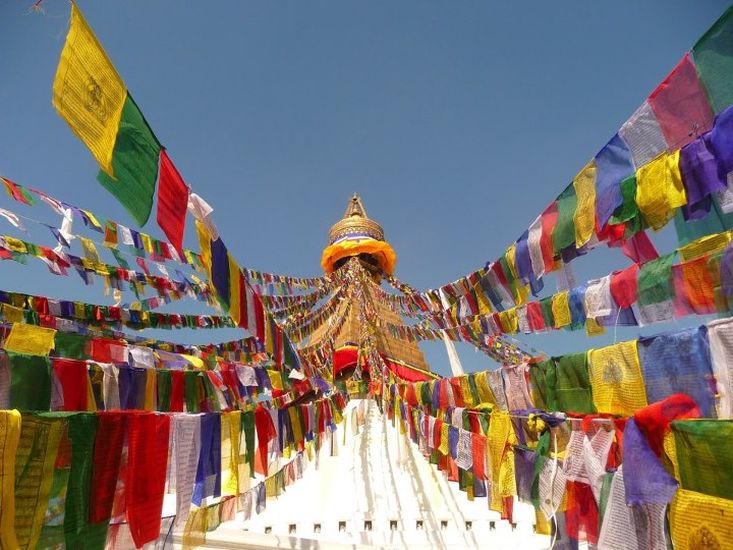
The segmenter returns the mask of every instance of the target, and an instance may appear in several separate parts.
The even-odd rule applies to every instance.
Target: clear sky
[[[215,219],[227,244],[243,265],[272,272],[308,276],[320,274],[319,261],[329,226],[341,217],[351,192],[359,192],[370,216],[381,223],[399,258],[396,275],[417,288],[438,287],[498,257],[603,145],[726,7],[728,2],[708,0],[518,2],[256,1],[183,2],[142,0],[80,1],[79,5],[162,143],[166,146],[188,184],[215,208]],[[0,2],[0,174],[122,223],[135,226],[127,214],[96,181],[96,163],[51,106],[51,85],[67,29],[69,5],[62,0],[45,0],[45,15],[28,12],[31,0]],[[85,289],[77,276],[55,277],[33,260],[28,266],[0,263],[0,288],[106,303],[101,284]],[[555,332],[523,339],[550,353],[578,351],[613,341],[614,334],[590,340],[582,333]],[[598,250],[573,263],[580,282],[629,264],[619,251]],[[57,224],[44,207],[28,210],[2,196],[0,206]],[[461,345],[460,352],[468,371],[491,367],[489,360]],[[437,372],[447,373],[445,353],[435,344],[424,347]],[[52,244],[45,232],[31,225],[29,241]],[[665,252],[675,245],[674,234],[663,234],[654,239]],[[203,341],[213,335],[178,332],[171,336]],[[616,339],[634,338],[640,329],[619,329]],[[153,216],[144,230],[159,237]],[[166,311],[194,311],[194,306],[179,304]],[[17,234],[0,218],[0,233]],[[187,245],[196,246],[192,231],[187,232]]]

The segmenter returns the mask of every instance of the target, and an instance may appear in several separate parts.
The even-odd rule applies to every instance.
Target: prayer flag
[[[643,338],[638,339],[638,354],[644,378],[647,399],[648,403],[654,403],[677,393],[687,394],[695,400],[703,416],[709,417],[715,413],[715,399],[712,380],[712,372],[705,326]]]
[[[16,410],[0,410],[0,463],[4,466],[0,471],[0,546],[4,548],[18,548],[15,529],[15,476],[16,456],[21,430],[21,414]]]
[[[710,129],[713,121],[713,112],[698,78],[697,72],[688,52],[666,78],[661,82],[650,96],[649,101],[659,123],[670,151],[679,149]]]
[[[588,360],[593,399],[593,403],[599,413],[605,413],[621,415],[632,415],[647,404],[642,375],[637,352],[637,341],[628,341],[597,349],[588,351]]]
[[[113,177],[103,170],[99,172],[97,178],[101,185],[111,193],[121,203],[138,225],[143,226],[148,220],[152,206],[158,167],[158,159],[161,146],[132,97],[128,94],[124,102],[112,159],[114,170]]]
[[[575,244],[575,237],[574,216],[577,205],[577,198],[574,186],[570,184],[560,195],[557,199],[557,208],[558,214],[557,221],[552,234],[552,241],[553,251],[555,255],[559,255],[563,249],[567,248]]]
[[[91,29],[74,2],[71,3],[71,22],[59,63],[53,85],[53,105],[61,117],[65,119],[73,131],[91,151],[104,172],[111,177],[115,176],[113,164],[113,154],[120,119],[127,94],[126,87]]]
[[[7,350],[22,354],[48,356],[50,352],[54,347],[54,337],[56,333],[55,329],[40,327],[33,325],[14,323],[3,347]]]
[[[158,189],[158,199],[157,222],[177,251],[182,255],[185,220],[187,210],[189,189],[170,159],[164,148],[160,154],[160,179]]]
[[[166,475],[169,444],[170,416],[150,413],[134,413],[129,419],[128,444],[128,462],[125,482],[126,500],[126,514],[135,547],[142,547],[145,543],[155,540],[159,537],[161,526],[161,517],[166,480]]]
[[[667,150],[667,144],[664,138],[661,128],[649,103],[645,101],[623,125],[619,131],[620,138],[626,143],[631,153],[635,167],[639,169]]]
[[[573,219],[575,227],[575,246],[579,248],[587,243],[593,235],[596,224],[596,167],[594,161],[590,161],[572,181],[577,199],[577,203]]]
[[[698,74],[705,88],[714,112],[719,113],[733,103],[733,82],[730,77],[733,72],[733,8],[729,8],[697,42],[693,47],[692,54]]]
[[[622,204],[621,181],[635,173],[629,149],[617,133],[595,157],[596,175],[596,209],[598,226],[602,228],[606,225],[614,212]]]
[[[636,201],[641,212],[648,223],[655,231],[659,230],[672,219],[675,209],[686,204],[686,197],[679,168],[679,161],[680,153],[678,149],[675,153],[660,155],[648,164],[637,171],[637,180]]]

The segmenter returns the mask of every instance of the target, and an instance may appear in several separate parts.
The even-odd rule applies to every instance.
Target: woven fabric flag
[[[99,183],[117,199],[139,226],[145,225],[151,212],[158,169],[158,160],[161,147],[159,143],[132,97],[128,94],[125,100],[119,123],[112,161],[114,169],[114,177],[101,170],[97,177]]]
[[[649,97],[649,102],[659,123],[670,151],[680,148],[709,130],[712,126],[713,118],[712,110],[697,74],[696,69],[688,52],[680,61],[670,73],[657,87]]]
[[[173,417],[174,426],[173,451],[173,459],[175,463],[176,503],[176,513],[175,526],[177,531],[181,530],[185,525],[190,512],[197,466],[200,452],[201,436],[201,415],[189,414],[180,414]]]
[[[92,473],[94,461],[94,453],[95,441],[99,425],[96,414],[90,413],[77,413],[68,417],[68,437],[71,442],[71,465],[68,482],[65,506],[64,527],[66,548],[104,548],[108,523],[103,521],[95,525],[90,523],[90,498],[92,490]]]
[[[542,236],[542,220],[539,216],[530,226],[528,230],[527,240],[527,244],[530,256],[533,273],[538,278],[542,276],[545,272],[545,266],[542,254],[541,242]]]
[[[658,121],[649,103],[645,101],[623,125],[619,131],[620,137],[626,144],[631,153],[635,166],[637,170],[650,162],[659,155],[667,150],[667,144]]]
[[[491,495],[490,508],[503,512],[504,508],[502,497],[516,495],[516,485],[514,469],[514,459],[511,445],[516,443],[516,437],[510,416],[505,413],[492,413],[487,438],[487,450],[489,459],[491,486]]]
[[[47,356],[54,347],[54,338],[56,333],[55,329],[40,327],[33,325],[15,323],[13,324],[4,346],[6,350],[22,354]]]
[[[516,484],[517,486],[517,496],[520,502],[530,503],[532,498],[532,485],[534,480],[535,454],[532,450],[517,446],[514,450]]]
[[[63,394],[63,410],[68,411],[87,411],[87,387],[89,382],[87,366],[86,362],[68,359],[56,358],[52,358],[52,365],[55,379],[60,383]]]
[[[542,309],[540,303],[536,301],[528,303],[526,307],[527,322],[531,331],[536,332],[544,331],[546,327],[545,328],[544,318],[542,314]]]
[[[718,497],[733,500],[733,449],[733,422],[722,420],[697,419],[693,420],[679,420],[672,423],[681,488]]]
[[[239,479],[240,429],[241,419],[239,410],[220,414],[221,422],[221,448],[222,470],[222,495],[229,495],[238,496],[240,480]],[[295,408],[290,407],[291,418]],[[294,429],[297,426],[293,424]]]
[[[717,404],[718,418],[733,418],[733,319],[727,318],[709,322],[707,326],[712,368],[715,378],[718,397]]]
[[[160,174],[158,190],[157,222],[179,254],[183,254],[183,241],[189,190],[164,148],[160,153]]]
[[[659,230],[671,220],[676,208],[686,205],[686,197],[679,168],[679,161],[680,153],[678,149],[675,153],[660,155],[646,165],[638,169],[637,175],[636,202],[641,212],[648,223],[654,230]]]
[[[496,401],[497,407],[501,410],[508,410],[507,399],[501,369],[496,369],[488,372],[487,377],[488,383],[492,393]]]
[[[639,267],[636,263],[623,270],[615,272],[611,275],[610,291],[616,305],[621,308],[629,308],[637,301],[638,289],[637,280]]]
[[[568,302],[571,314],[571,328],[574,330],[582,329],[586,323],[586,318],[584,300],[585,286],[572,288],[569,292],[568,297]]]
[[[610,286],[612,278],[608,275],[601,278],[589,281],[584,296],[584,305],[587,318],[597,319],[603,317],[609,316],[613,308]]]
[[[712,256],[719,253],[722,253],[729,244],[731,240],[731,233],[726,231],[722,233],[704,236],[678,249],[679,254],[684,261],[690,261],[703,256],[708,255]]]
[[[218,298],[224,306],[228,309],[230,302],[230,272],[229,255],[226,247],[220,238],[215,240],[211,241],[211,282]]]
[[[44,415],[23,415],[17,451],[13,461],[15,466],[15,529],[19,545],[11,548],[35,548],[38,543],[49,502],[54,474],[54,468],[63,434],[66,429],[66,420],[59,417],[52,418]],[[73,511],[69,511],[67,505],[65,515],[73,516]],[[72,480],[69,476],[69,487]],[[72,500],[68,505],[74,505]]]
[[[544,266],[544,273],[553,272],[555,264],[554,255],[553,235],[558,218],[558,205],[556,200],[542,212],[541,219],[542,235],[540,241],[540,245]]]
[[[658,252],[644,230],[640,230],[627,239],[623,241],[622,249],[625,256],[635,263],[645,263],[653,260],[659,257]]]
[[[692,314],[702,315],[715,313],[717,308],[715,299],[714,282],[709,266],[709,258],[705,256],[695,260],[672,266],[672,274],[675,290],[675,314],[679,317]]]
[[[718,115],[713,128],[710,132],[708,138],[709,147],[719,166],[721,177],[727,176],[733,169],[733,107],[729,107]],[[728,187],[730,191],[730,181],[727,181]],[[723,210],[730,212],[727,208]]]
[[[61,55],[53,85],[53,105],[61,117],[65,119],[73,131],[90,150],[104,172],[111,176],[115,175],[112,158],[119,124],[127,93],[126,87],[75,3],[71,3],[71,23]]]
[[[617,133],[595,157],[596,175],[595,185],[596,189],[596,214],[599,227],[604,227],[609,221],[614,212],[622,203],[621,182],[635,173],[629,149]]]
[[[705,326],[671,333],[638,339],[638,349],[646,390],[647,402],[654,403],[676,393],[684,393],[693,398],[699,407],[703,416],[709,417],[715,413],[715,402],[712,372],[709,355],[706,331]]]
[[[529,370],[530,385],[532,402],[536,408],[547,411],[556,411],[556,392],[554,391],[556,380],[555,367],[554,360],[551,358],[534,364]]]
[[[672,277],[672,264],[676,254],[672,253],[649,262],[641,266],[638,276],[638,303],[640,307],[641,318],[643,322],[648,323],[672,319],[673,315],[672,300],[674,296],[674,287]]]
[[[686,490],[680,488],[671,504],[669,511],[670,537],[674,548],[682,550],[713,549],[722,549],[730,546],[730,542],[733,538],[733,500],[728,500]]]
[[[206,414],[201,417],[201,448],[197,470],[193,498],[194,505],[200,506],[204,498],[213,496],[218,498],[221,494],[221,429],[220,414]]]
[[[90,523],[109,523],[116,491],[124,441],[127,433],[127,414],[119,412],[102,411],[97,414],[98,424],[98,433],[104,434],[95,440],[92,472],[89,517]]]
[[[693,47],[692,52],[697,72],[705,88],[714,112],[719,113],[733,103],[733,84],[730,79],[730,75],[733,71],[733,8],[729,8],[716,22],[697,42]]]
[[[681,209],[685,220],[698,220],[703,218],[710,210],[712,202],[712,196],[717,192],[723,191],[727,188],[725,173],[720,168],[719,163],[712,151],[712,146],[710,142],[710,134],[706,134],[688,144],[681,150],[679,167],[688,203]]]
[[[593,403],[599,413],[607,413],[627,416],[633,414],[639,409],[647,405],[646,395],[637,352],[637,341],[628,341],[589,351],[588,360],[593,399]]]
[[[552,314],[554,321],[554,328],[558,329],[570,325],[571,321],[571,315],[569,305],[569,290],[564,290],[557,293],[552,296]]]
[[[0,463],[4,465],[0,472],[0,546],[4,548],[18,548],[15,527],[15,480],[16,454],[21,432],[21,414],[16,410],[0,410]]]
[[[132,537],[136,547],[141,547],[146,543],[157,539],[161,529],[161,516],[164,496],[169,446],[170,416],[151,413],[134,413],[129,420],[128,445],[128,461],[125,485],[126,514]]]
[[[574,481],[569,481],[567,485],[567,505],[566,514],[567,530],[570,537],[577,540],[586,538],[590,545],[597,545],[599,528],[598,507],[590,486],[585,483]]]
[[[48,357],[18,354],[13,352],[7,352],[11,375],[10,402],[10,408],[25,410],[48,411],[50,406],[51,394],[50,362]]]
[[[557,207],[558,217],[552,235],[552,245],[554,255],[559,255],[561,251],[575,244],[575,234],[574,217],[578,202],[574,186],[570,185],[557,197]]]
[[[641,215],[636,200],[636,193],[637,185],[636,174],[633,174],[621,181],[620,186],[621,202],[609,220],[609,224],[619,225],[623,225],[626,236],[632,235],[641,229]]]
[[[545,327],[550,328],[555,327],[555,322],[553,314],[552,301],[552,296],[548,296],[540,300],[540,307]]]
[[[594,161],[590,161],[575,177],[573,181],[573,185],[577,199],[576,209],[574,213],[575,237],[575,244],[578,248],[586,244],[593,236],[596,224],[596,176],[597,170]]]
[[[698,239],[708,235],[721,233],[733,227],[733,213],[725,213],[722,208],[722,203],[719,198],[719,192],[710,199],[710,211],[705,214],[699,219],[685,219],[684,208],[676,213],[674,220],[675,229],[679,246],[683,247]]]
[[[621,466],[613,476],[605,507],[601,506],[601,526],[598,543],[599,548],[640,550],[640,548],[636,533],[634,518],[631,507],[626,506],[623,468]]]
[[[586,352],[562,355],[554,359],[556,367],[556,410],[560,411],[590,414],[596,412],[593,404],[592,393]]]
[[[626,422],[623,437],[623,456],[625,495],[627,505],[631,506],[647,504],[668,504],[677,490],[677,483],[662,465],[632,418]]]

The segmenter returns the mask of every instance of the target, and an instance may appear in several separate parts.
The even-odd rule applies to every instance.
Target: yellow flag
[[[726,231],[721,233],[713,234],[701,237],[678,249],[680,255],[684,261],[688,262],[706,255],[714,255],[720,253],[727,247],[731,240],[731,231]]]
[[[569,307],[569,294],[567,289],[553,295],[551,303],[554,322],[554,327],[559,329],[568,325],[571,323],[571,313]]]
[[[231,254],[228,254],[230,289],[230,299],[229,314],[235,324],[239,325],[241,318],[241,296],[239,280],[240,269],[238,264]]]
[[[65,119],[73,131],[90,150],[104,172],[113,177],[112,157],[122,111],[127,93],[126,87],[97,39],[76,5],[72,2],[70,27],[60,59],[53,85],[53,105],[61,117]]]
[[[196,220],[195,224],[201,250],[201,263],[204,269],[204,273],[209,280],[211,279],[211,238],[205,226]]]
[[[18,548],[15,530],[15,475],[16,453],[20,437],[21,427],[21,414],[16,410],[2,410],[0,414],[0,463],[3,467],[0,471],[0,548]]]
[[[637,180],[636,201],[639,209],[650,226],[657,231],[669,222],[674,215],[675,209],[686,204],[686,195],[679,167],[680,152],[678,150],[670,154],[662,154],[646,165],[637,170]]]
[[[40,327],[24,324],[13,324],[9,335],[4,346],[6,350],[22,354],[48,356],[50,352],[54,347],[54,339],[56,330],[50,328]]]
[[[23,309],[6,304],[0,304],[0,311],[5,319],[7,321],[11,323],[22,323],[23,319]]]
[[[599,413],[606,413],[624,416],[630,416],[647,405],[646,392],[638,356],[636,341],[627,341],[598,349],[590,350],[588,354],[589,372],[594,404]]]
[[[595,206],[596,198],[595,182],[596,176],[596,169],[594,161],[590,161],[575,178],[573,183],[577,199],[577,204],[574,216],[574,221],[576,236],[576,247],[580,247],[588,242],[591,238],[595,229],[595,218],[596,210]]]

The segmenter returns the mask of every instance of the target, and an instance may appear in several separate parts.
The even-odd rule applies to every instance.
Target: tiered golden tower
[[[324,250],[321,263],[325,273],[330,273],[340,268],[352,257],[357,257],[362,265],[372,276],[375,283],[380,284],[385,274],[392,274],[396,263],[396,255],[392,248],[384,238],[384,232],[380,224],[369,218],[359,196],[355,193],[349,202],[343,218],[334,224],[328,232],[328,246]],[[429,372],[429,367],[417,343],[394,337],[385,330],[377,330],[376,339],[378,350],[386,360],[408,368]],[[361,331],[358,304],[352,304],[343,327],[336,338],[336,349],[357,345]],[[373,290],[367,289],[368,296],[379,320],[395,325],[401,325],[403,321],[400,315],[379,301],[375,299]],[[318,341],[326,331],[326,327],[322,326],[313,333],[312,342]],[[341,307],[340,312],[350,305],[345,303]]]

